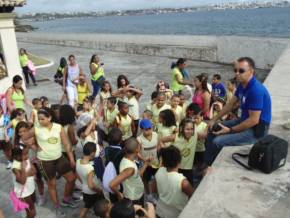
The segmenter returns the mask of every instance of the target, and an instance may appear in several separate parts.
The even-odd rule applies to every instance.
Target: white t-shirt
[[[188,201],[188,196],[184,193],[182,191],[182,183],[185,178],[183,175],[177,172],[168,172],[166,168],[165,167],[161,167],[157,172],[155,176],[157,184],[157,187],[159,195],[159,199],[165,204],[175,208],[181,212],[186,205]]]
[[[82,191],[83,193],[91,195],[96,194],[96,192],[89,188],[88,183],[88,174],[95,170],[91,163],[86,164],[82,164],[81,161],[81,159],[78,159],[76,165],[76,169],[77,173],[80,177],[82,181]],[[98,186],[102,186],[101,185],[99,181],[100,180],[95,180]]]
[[[35,190],[35,185],[34,178],[33,176],[27,177],[26,181],[24,185],[21,184],[16,181],[16,177],[14,173],[13,174],[14,192],[15,192],[17,197],[20,198],[24,198],[29,196],[33,194]],[[14,160],[12,164],[12,170],[14,169],[21,170],[21,162]],[[29,159],[25,161],[27,161],[27,166],[25,170],[26,171],[28,172],[31,168],[32,167]]]
[[[139,103],[135,96],[134,96],[130,98],[127,103],[130,105],[129,109],[129,113],[132,117],[134,120],[138,120],[140,116],[139,115]]]

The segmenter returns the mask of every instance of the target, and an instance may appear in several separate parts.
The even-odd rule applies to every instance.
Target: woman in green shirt
[[[21,68],[22,66],[23,73],[25,77],[26,84],[29,86],[29,75],[32,81],[35,86],[37,85],[36,82],[35,78],[32,72],[29,68],[28,65],[29,59],[27,53],[25,49],[21,48],[20,51],[20,57],[19,55],[20,62]]]
[[[91,56],[90,64],[91,80],[93,88],[93,92],[92,96],[94,96],[95,98],[99,91],[102,86],[102,85],[105,80],[104,74],[105,74],[103,66],[102,68],[103,63],[100,63],[100,58],[95,54]]]
[[[176,63],[172,71],[172,79],[171,90],[173,90],[174,94],[180,94],[180,93],[184,88],[185,85],[192,85],[192,82],[186,81],[184,80],[184,76],[182,72],[183,72],[186,66],[186,59],[182,58],[179,58]]]
[[[13,85],[7,90],[6,95],[7,104],[8,112],[10,113],[15,109],[20,108],[24,110],[25,110],[25,106],[24,105],[26,104],[32,107],[33,107],[32,103],[26,98],[24,90],[22,87],[23,80],[21,76],[17,75],[13,77]]]

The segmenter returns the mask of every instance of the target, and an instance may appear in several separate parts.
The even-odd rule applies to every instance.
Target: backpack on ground
[[[233,160],[248,170],[257,169],[263,172],[268,174],[285,165],[287,160],[288,146],[288,142],[283,139],[273,135],[267,135],[254,144],[251,149],[249,154],[234,153],[232,156]],[[240,161],[236,156],[244,157],[248,157],[248,165]]]

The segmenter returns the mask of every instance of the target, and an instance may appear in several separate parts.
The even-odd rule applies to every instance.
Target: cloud
[[[27,5],[22,8],[19,8],[15,11],[20,13],[37,12],[53,12],[76,11],[103,11],[114,10],[137,9],[147,8],[168,7],[187,7],[196,5],[201,4],[206,4],[226,2],[230,0],[27,0]]]

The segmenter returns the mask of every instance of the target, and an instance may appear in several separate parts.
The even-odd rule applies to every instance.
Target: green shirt
[[[97,72],[93,75],[92,76],[92,80],[96,81],[97,80],[102,76],[104,76],[105,72],[104,74],[104,68],[99,65],[95,63],[92,63],[97,70]]]
[[[28,61],[29,61],[28,57],[25,53],[24,55],[20,55],[19,57],[20,59],[20,63],[21,67],[24,67],[28,65]]]
[[[183,90],[184,86],[185,85],[180,84],[177,80],[177,77],[181,79],[183,79],[183,76],[180,70],[176,67],[172,70],[172,81],[171,88],[173,91],[174,92],[178,92]]]

